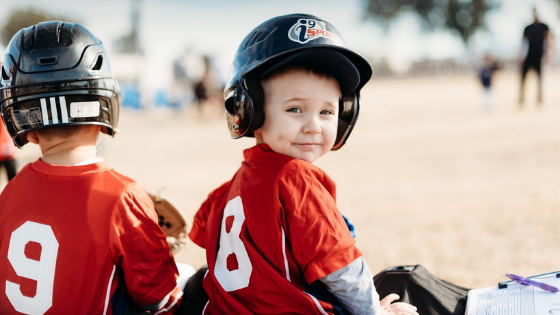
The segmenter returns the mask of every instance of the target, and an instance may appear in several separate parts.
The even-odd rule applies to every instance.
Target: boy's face
[[[257,143],[264,143],[270,146],[273,151],[295,158],[307,161],[311,163],[331,150],[336,140],[338,119],[339,101],[341,94],[339,85],[334,78],[328,78],[310,73],[294,70],[271,78],[263,83],[265,120],[263,126],[254,132]]]

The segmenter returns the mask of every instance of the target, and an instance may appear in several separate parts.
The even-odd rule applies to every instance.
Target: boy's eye
[[[287,110],[288,112],[301,113],[301,110],[300,109],[296,107],[291,107],[293,108],[290,108]]]
[[[324,110],[320,112],[320,114],[325,115],[334,115],[334,112],[330,110]]]

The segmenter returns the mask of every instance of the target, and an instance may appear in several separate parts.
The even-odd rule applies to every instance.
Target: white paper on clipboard
[[[507,288],[501,289],[494,287],[470,290],[468,294],[467,307],[465,315],[509,315],[511,310],[513,315],[517,314],[522,315],[552,315],[556,314],[560,315],[560,292],[554,293],[548,292],[533,286],[526,286],[513,282],[509,282]],[[560,270],[556,272],[550,273],[532,277],[530,279],[549,284],[560,288],[560,278],[556,278],[556,274],[560,274]],[[488,302],[491,295],[494,299],[497,295],[504,296],[508,294],[515,297],[515,290],[519,297],[519,304],[516,308],[516,298],[505,299],[509,303],[504,307],[502,303],[504,299],[499,299],[500,304],[495,303],[495,298],[490,306]],[[497,308],[501,307],[507,311],[504,313]]]

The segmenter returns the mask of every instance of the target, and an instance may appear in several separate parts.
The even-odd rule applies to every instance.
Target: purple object
[[[551,285],[535,281],[527,278],[512,274],[506,274],[507,277],[518,283],[526,286],[531,285],[539,288],[546,291],[550,292],[555,293],[560,291],[559,289]]]

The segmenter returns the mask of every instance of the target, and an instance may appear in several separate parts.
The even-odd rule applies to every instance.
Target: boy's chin
[[[323,154],[307,152],[303,153],[286,154],[289,156],[293,158],[294,158],[306,161],[306,162],[313,163],[323,155]]]
[[[310,163],[314,163],[318,159],[330,151],[323,152],[323,148],[316,148],[312,149],[306,146],[300,147],[302,146],[292,145],[289,147],[276,147],[273,145],[269,145],[274,152],[282,154],[296,159],[303,160]]]
[[[324,145],[319,148],[317,148],[310,150],[311,149],[305,147],[303,148],[299,147],[293,148],[289,151],[292,151],[285,155],[287,155],[294,158],[306,161],[310,163],[313,163],[320,158],[330,151],[330,149],[326,151],[325,152],[325,147]]]

